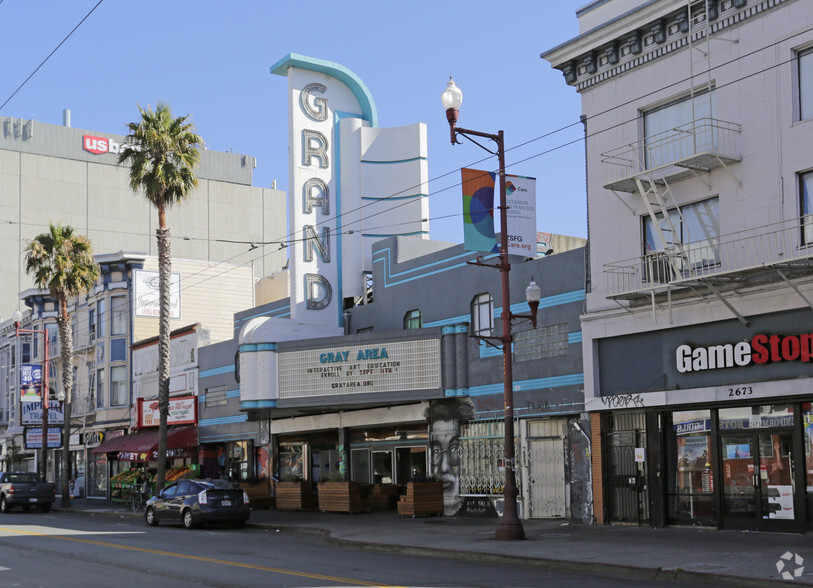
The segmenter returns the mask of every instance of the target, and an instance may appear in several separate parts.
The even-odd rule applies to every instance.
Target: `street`
[[[650,581],[612,578],[558,571],[345,549],[322,545],[314,535],[260,528],[207,527],[187,530],[180,526],[162,525],[151,529],[137,517],[97,515],[78,516],[59,512],[44,514],[31,512],[0,515],[0,584],[7,586],[108,587],[112,585],[146,585],[158,587],[211,586],[474,586],[492,587],[519,586],[610,586],[651,585]]]

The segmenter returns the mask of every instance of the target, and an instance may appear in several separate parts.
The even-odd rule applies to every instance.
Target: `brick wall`
[[[594,514],[597,524],[604,524],[604,500],[602,478],[602,454],[601,419],[599,413],[590,413],[591,436],[592,452],[591,456],[592,462],[593,496],[593,506]]]

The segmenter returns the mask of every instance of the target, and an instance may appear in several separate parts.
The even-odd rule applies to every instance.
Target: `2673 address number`
[[[741,386],[743,387],[731,388],[728,389],[728,397],[740,397],[749,396],[753,394],[753,390],[751,386]]]

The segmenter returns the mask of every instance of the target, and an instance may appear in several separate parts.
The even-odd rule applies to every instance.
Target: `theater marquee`
[[[382,342],[371,345],[343,346],[279,353],[279,399],[285,399],[339,395],[413,391],[439,388],[441,383],[440,339]]]

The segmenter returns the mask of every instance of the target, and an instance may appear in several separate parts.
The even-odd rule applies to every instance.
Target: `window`
[[[491,295],[487,293],[476,295],[471,303],[471,330],[473,335],[486,336],[491,336],[494,328],[493,315],[494,304]]]
[[[101,337],[105,336],[105,300],[100,298],[97,302],[97,336]]]
[[[127,403],[126,369],[126,366],[112,366],[111,371],[110,402],[111,406],[121,406]]]
[[[711,119],[714,115],[714,91],[702,91],[643,113],[645,145],[645,162],[648,169],[673,162],[695,153],[707,150],[714,146],[715,140],[712,127],[709,120],[702,121],[699,119]],[[679,126],[684,132],[675,131]],[[692,127],[693,122],[697,123]]]
[[[126,339],[122,338],[110,339],[110,362],[122,361],[126,361],[126,354],[127,350]]]
[[[111,335],[115,336],[126,334],[128,308],[125,296],[115,296],[111,298]]]
[[[567,326],[565,323],[516,332],[512,335],[514,358],[517,362],[542,359],[564,355],[567,353],[569,345],[569,336]]]
[[[89,340],[94,341],[96,337],[96,314],[95,309],[88,309],[88,324]]]
[[[799,71],[799,89],[800,119],[803,120],[813,117],[813,48],[800,53],[798,57]]]
[[[404,329],[420,329],[422,326],[422,318],[420,310],[415,309],[407,312],[404,317]]]
[[[103,408],[105,405],[105,369],[97,369],[96,386],[96,404],[97,408]]]
[[[669,223],[665,218],[660,220],[660,234],[649,216],[643,217],[644,229],[644,255],[649,256],[658,256],[664,249],[663,239],[667,240],[665,246],[672,251],[679,243],[686,257],[679,264],[684,267],[687,261],[690,267],[684,269],[697,269],[720,264],[719,239],[720,232],[719,215],[719,198],[715,197],[703,201],[683,206],[678,210],[669,210]],[[666,264],[658,263],[653,268],[666,270]],[[670,227],[670,223],[674,229],[674,234]]]
[[[800,206],[802,225],[802,243],[806,245],[813,244],[813,171],[800,174]]]
[[[216,386],[218,387],[207,388],[205,398],[205,407],[208,408],[225,405],[227,404],[227,386]]]

